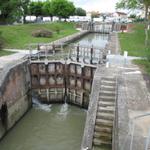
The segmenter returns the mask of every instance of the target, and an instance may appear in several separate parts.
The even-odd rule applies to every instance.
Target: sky
[[[76,7],[81,7],[86,10],[88,11],[92,11],[107,12],[115,12],[115,6],[117,1],[118,3],[118,0],[71,0],[69,1],[73,1]]]

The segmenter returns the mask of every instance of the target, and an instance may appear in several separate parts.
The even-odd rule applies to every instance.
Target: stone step
[[[110,76],[111,77],[103,77],[101,78],[102,82],[103,80],[108,81],[115,81],[116,79],[115,78]]]
[[[114,106],[116,104],[113,102],[103,101],[99,101],[98,103],[98,107],[105,107],[110,106]]]
[[[105,127],[113,127],[113,121],[111,120],[97,119],[96,118],[96,123],[95,124],[99,126],[100,125],[104,126]]]
[[[103,132],[94,132],[94,138],[102,139],[111,140],[112,140],[112,134]]]
[[[96,146],[107,145],[111,145],[112,143],[112,141],[110,140],[104,140],[96,138],[93,139],[93,144]]]
[[[103,127],[96,125],[95,127],[95,131],[98,132],[103,132],[112,134],[112,128],[110,127]]]
[[[115,100],[115,96],[108,96],[100,95],[99,99],[105,101],[114,101]]]
[[[115,91],[115,87],[113,86],[105,85],[101,85],[101,89],[107,91]]]
[[[107,113],[114,114],[114,110],[115,111],[114,107],[110,106],[111,107],[103,107],[99,106],[97,110],[98,113]]]
[[[102,85],[115,86],[117,84],[115,83],[117,82],[113,81],[102,80],[101,82],[101,86]]]
[[[114,115],[113,114],[105,113],[97,113],[96,118],[99,119],[110,120],[114,120]]]
[[[115,96],[116,92],[115,94],[115,91],[113,91],[101,90],[100,93],[101,96]]]

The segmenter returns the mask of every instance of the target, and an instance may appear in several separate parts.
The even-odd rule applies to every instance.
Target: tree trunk
[[[148,5],[145,5],[145,21],[149,20],[148,19]]]
[[[23,15],[23,24],[27,23],[26,22],[26,17],[27,16]]]
[[[51,20],[52,23],[53,21],[53,16],[50,16]]]

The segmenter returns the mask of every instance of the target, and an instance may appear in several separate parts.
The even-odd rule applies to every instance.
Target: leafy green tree
[[[20,0],[21,10],[23,18],[23,23],[26,23],[26,18],[25,20],[26,17],[29,13],[29,4],[30,0]]]
[[[19,0],[7,0],[3,1],[5,0],[0,0],[0,8],[1,12],[0,19],[0,23],[3,24],[12,23],[16,18],[17,17],[13,14],[16,14],[17,10],[17,9],[19,6]]]
[[[52,9],[52,5],[50,0],[46,0],[48,1],[44,2],[43,6],[42,10],[43,8],[43,15],[46,16],[50,16],[51,17],[51,21],[53,21],[53,14]]]
[[[67,0],[52,0],[51,2],[52,8],[53,15],[54,13],[58,18],[59,16],[59,21],[61,18],[65,18],[65,19],[72,15],[74,15],[75,11],[75,7],[73,3]]]
[[[37,19],[38,16],[42,16],[43,14],[43,5],[44,3],[40,1],[36,2],[31,2],[29,6],[30,15],[35,15]]]
[[[13,23],[15,21],[19,21],[23,15],[24,20],[25,22],[25,16],[27,15],[29,0],[7,0],[3,1],[5,0],[0,0],[0,5],[1,3],[0,8],[1,12],[0,17],[0,23],[6,24],[9,23]]]
[[[75,13],[75,15],[80,16],[86,16],[86,11],[84,9],[80,8],[76,8]]]
[[[150,6],[150,0],[120,0],[116,5],[117,8],[122,8],[127,9],[125,8],[130,9],[144,8],[143,7],[144,5],[145,11],[145,17],[146,21],[148,18],[148,9]]]

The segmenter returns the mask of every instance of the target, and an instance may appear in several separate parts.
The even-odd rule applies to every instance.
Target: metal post
[[[77,62],[79,62],[79,45],[78,43],[77,50]]]
[[[90,65],[91,64],[93,64],[93,46],[92,44],[91,50],[90,54],[91,53]]]
[[[38,52],[38,61],[40,58],[40,47],[39,43],[37,48]]]

